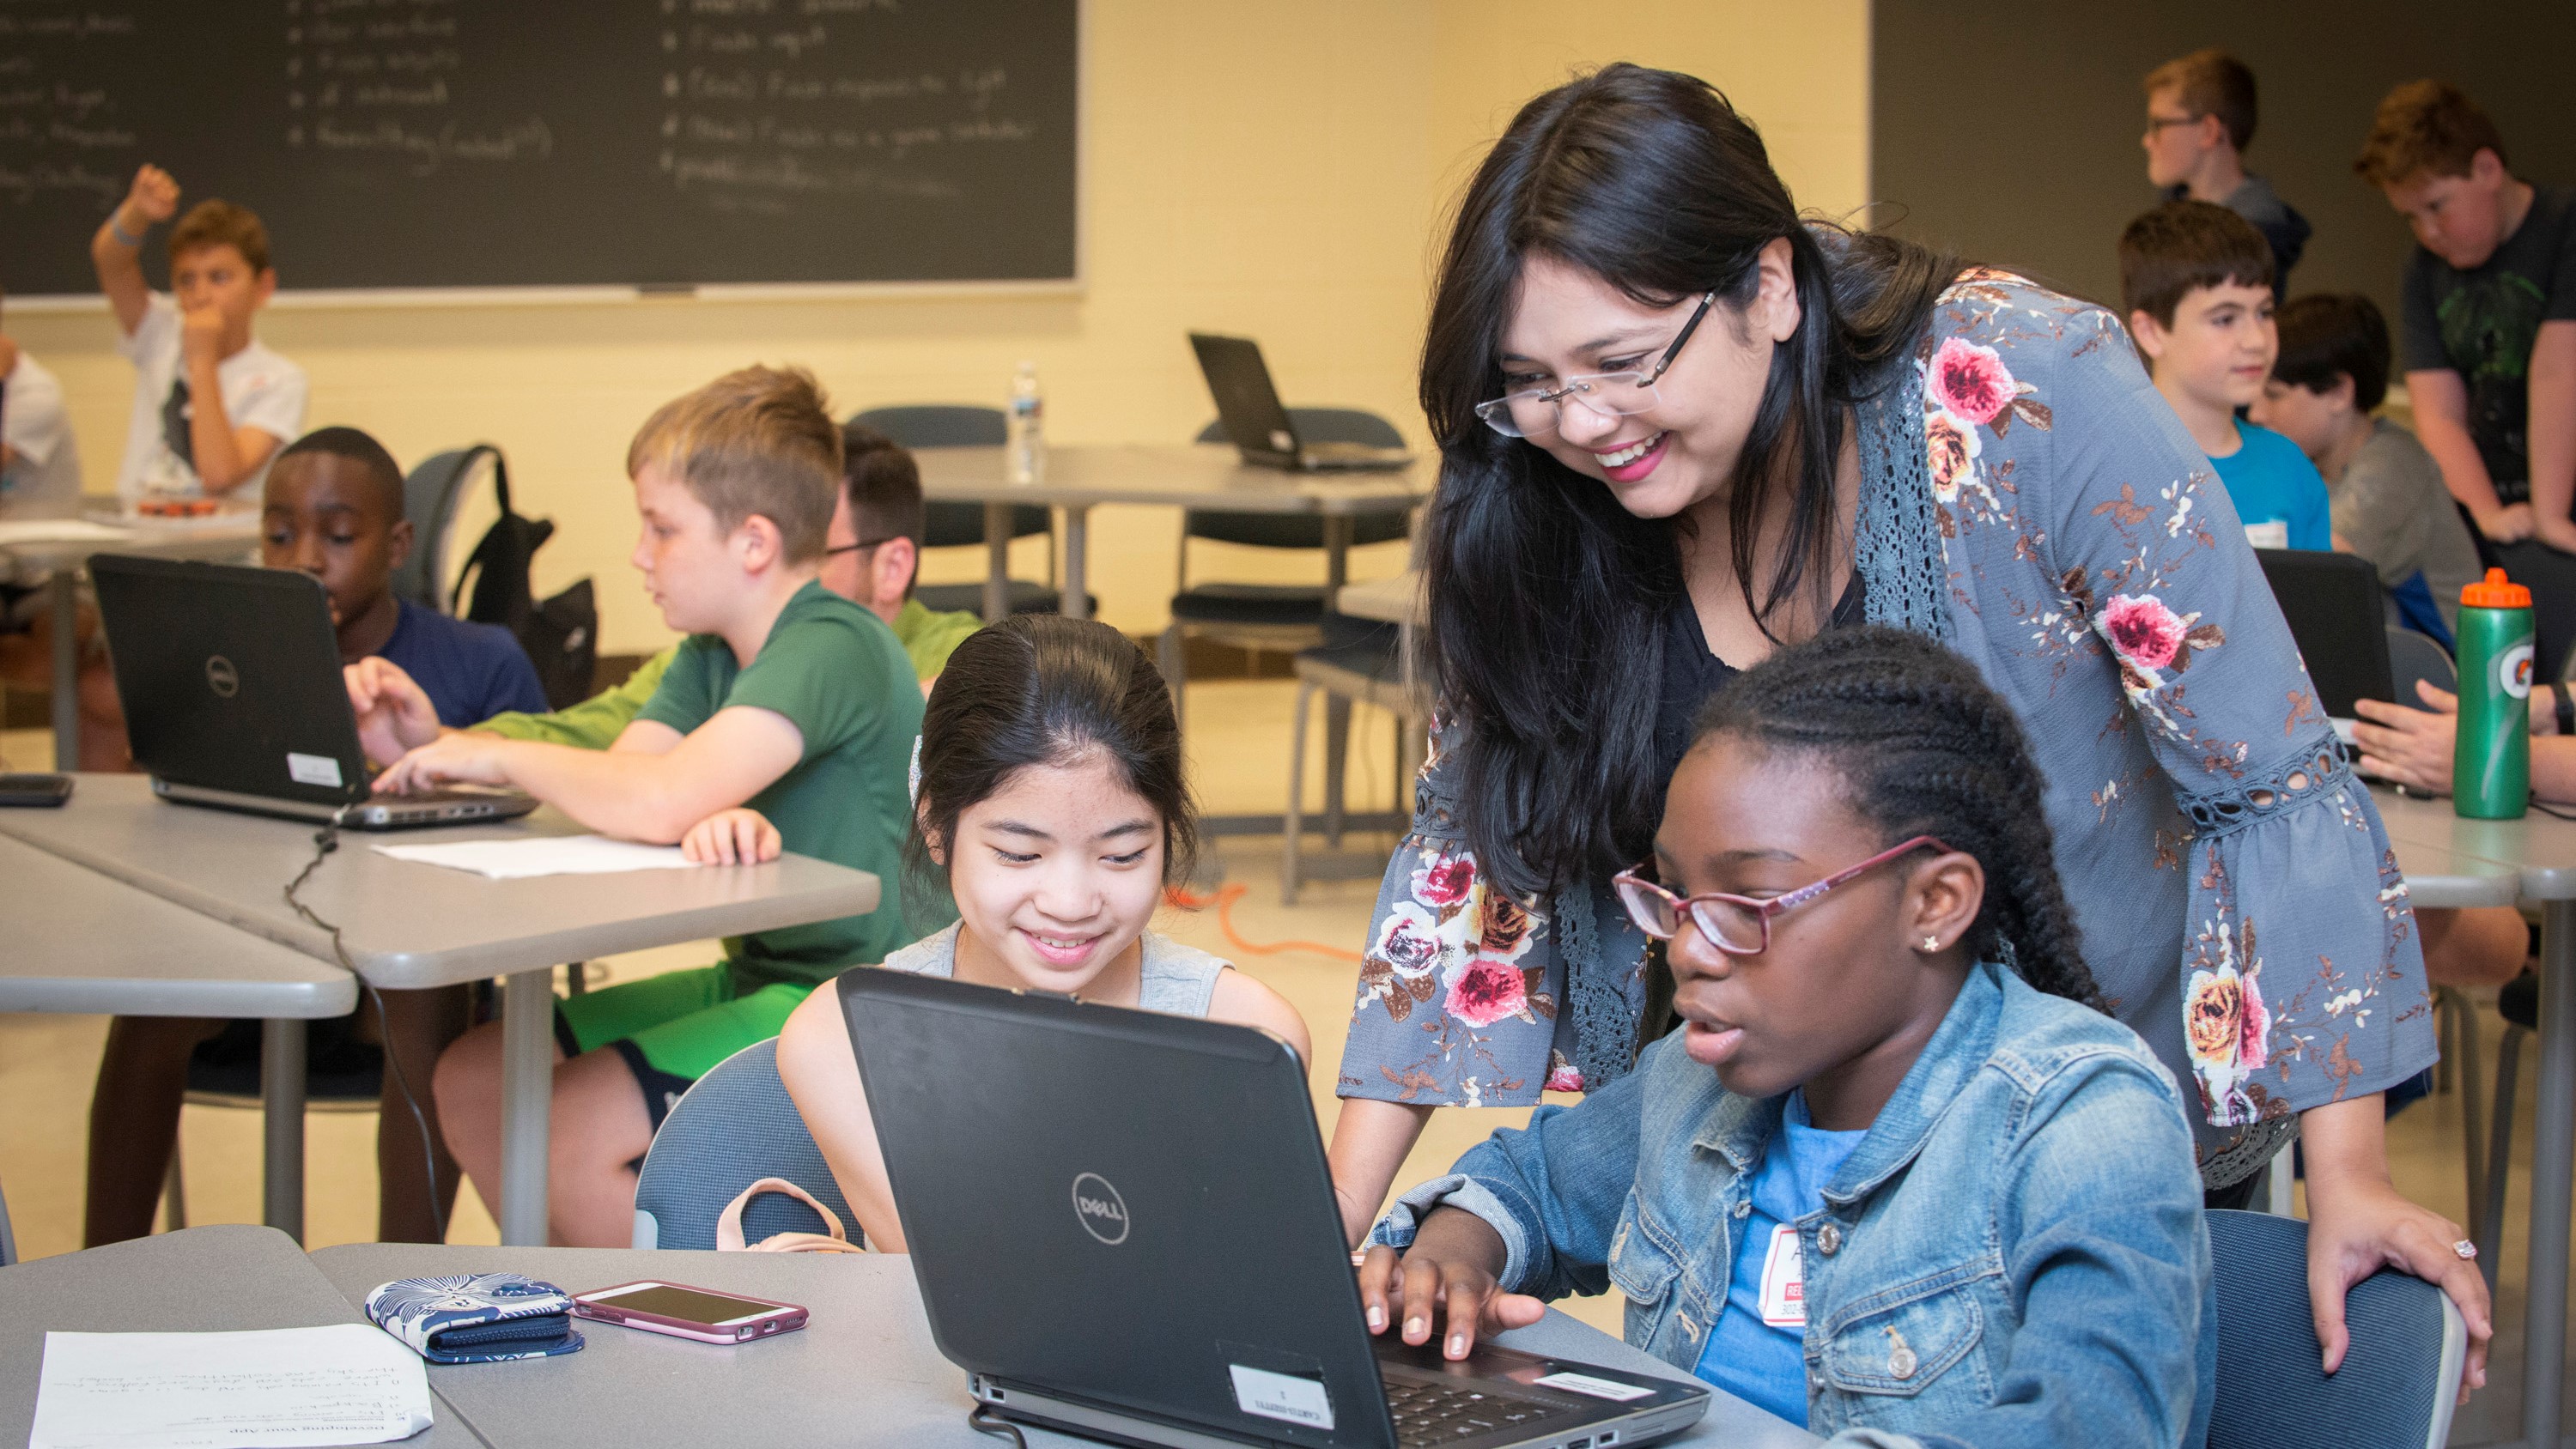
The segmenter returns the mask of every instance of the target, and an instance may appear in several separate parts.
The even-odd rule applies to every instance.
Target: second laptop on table
[[[89,561],[134,761],[152,776],[155,793],[168,800],[371,830],[496,821],[527,814],[538,802],[519,792],[458,789],[403,796],[374,796],[345,685],[326,592],[318,581],[293,571],[99,554]]]

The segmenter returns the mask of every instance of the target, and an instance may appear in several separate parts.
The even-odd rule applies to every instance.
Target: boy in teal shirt
[[[378,789],[401,792],[461,782],[520,787],[604,835],[683,846],[697,860],[727,864],[793,849],[895,881],[909,820],[908,767],[924,701],[908,659],[883,620],[818,583],[842,460],[841,438],[810,375],[750,367],[664,406],[640,430],[627,458],[643,529],[633,558],[670,626],[688,632],[653,697],[605,752],[428,727],[381,703],[361,721],[369,734],[415,745],[380,776]],[[739,937],[718,965],[634,982],[559,1003],[549,1213],[552,1239],[573,1246],[618,1246],[630,1238],[635,1168],[668,1106],[693,1078],[736,1050],[772,1035],[814,985],[908,941],[896,890],[873,914]],[[494,1205],[500,1170],[499,1023],[470,1031],[442,1057],[434,1080],[444,1134],[467,1174]],[[352,696],[367,694],[370,680],[352,674]],[[748,805],[777,826],[754,828]]]
[[[2118,243],[2123,302],[2132,336],[2148,363],[2152,381],[2211,463],[2225,488],[2249,543],[2256,547],[2323,551],[2332,547],[2330,500],[2319,472],[2294,443],[2267,429],[2240,421],[2237,410],[2257,403],[2279,350],[2273,295],[2273,254],[2262,234],[2235,212],[2210,202],[2179,199],[2134,219]]]

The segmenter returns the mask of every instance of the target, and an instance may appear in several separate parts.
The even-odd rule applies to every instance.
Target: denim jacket
[[[1796,1221],[1803,1256],[1808,1427],[1849,1444],[2055,1449],[2059,1446],[2199,1446],[2216,1375],[2214,1303],[2200,1184],[2182,1099],[2172,1079],[2128,1028],[1987,963],[1973,969],[1941,1026],[1824,1193],[1825,1207]],[[1673,1036],[1650,1046],[1636,1070],[1570,1108],[1539,1107],[1525,1130],[1499,1132],[1461,1158],[1452,1174],[1406,1193],[1375,1231],[1375,1241],[1406,1246],[1422,1214],[1444,1201],[1491,1223],[1509,1249],[1504,1286],[1544,1298],[1621,1289],[1629,1342],[1686,1371],[1695,1366],[1725,1301],[1753,1176],[1780,1121],[1783,1102],[1730,1095]]]

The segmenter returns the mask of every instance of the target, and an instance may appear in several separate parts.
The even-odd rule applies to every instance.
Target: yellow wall
[[[1087,0],[1087,287],[1078,298],[877,298],[791,303],[666,300],[522,307],[278,308],[262,319],[263,340],[305,365],[313,384],[311,421],[367,427],[407,462],[470,439],[496,441],[509,456],[521,509],[563,525],[538,560],[541,592],[588,573],[600,581],[605,648],[641,652],[668,638],[624,562],[633,530],[621,465],[627,437],[654,405],[725,369],[758,359],[813,367],[845,410],[903,401],[999,401],[1018,359],[1038,362],[1055,442],[1183,441],[1213,415],[1183,335],[1191,327],[1257,335],[1290,402],[1374,408],[1422,440],[1410,385],[1437,219],[1514,106],[1576,67],[1625,58],[1706,75],[1758,122],[1800,203],[1840,213],[1866,199],[1866,0],[1779,7],[1738,0],[1644,0],[1589,14],[1534,0],[1319,0],[1278,8],[1226,0]],[[91,492],[111,488],[132,387],[104,313],[12,315],[11,333],[58,373],[70,397]],[[1136,632],[1160,628],[1173,577],[1176,519],[1167,510],[1106,508],[1096,511],[1091,576],[1106,619]],[[1312,562],[1202,545],[1191,550],[1199,575],[1321,579]],[[980,550],[932,556],[929,579],[979,578]],[[1400,544],[1359,559],[1361,578],[1401,566]],[[294,237],[277,239],[284,280],[293,282]],[[1044,567],[1027,543],[1021,572]]]

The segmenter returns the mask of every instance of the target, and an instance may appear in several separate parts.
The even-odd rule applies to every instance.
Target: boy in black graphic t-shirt
[[[2421,81],[2400,86],[2383,100],[2355,170],[2406,216],[2419,244],[2405,271],[2402,358],[2420,439],[2441,465],[2446,485],[2491,543],[2530,538],[2576,553],[2576,296],[2576,189],[2524,183],[2507,170],[2502,135],[2475,103],[2447,82]]]

